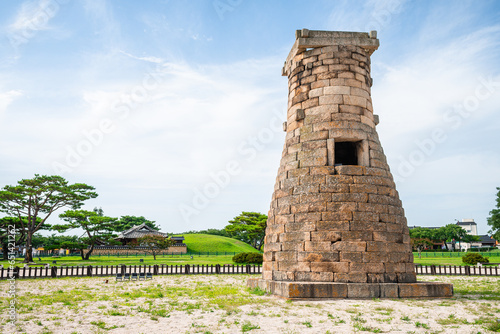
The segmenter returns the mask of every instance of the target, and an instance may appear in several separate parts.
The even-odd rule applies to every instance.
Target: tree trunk
[[[32,234],[28,233],[27,234],[25,246],[26,248],[26,252],[25,257],[23,263],[29,263],[33,262],[32,251]]]
[[[85,256],[85,259],[83,260],[89,260],[90,257],[94,247],[93,243],[90,248],[89,249],[89,250]]]
[[[264,241],[265,235],[263,236],[262,237],[259,243],[259,247],[258,249],[259,251],[263,249],[262,248]]]
[[[84,254],[84,250],[82,249],[80,249],[80,252],[82,260],[85,260]]]
[[[8,259],[8,243],[6,242],[2,242],[2,246],[3,260],[7,261]]]

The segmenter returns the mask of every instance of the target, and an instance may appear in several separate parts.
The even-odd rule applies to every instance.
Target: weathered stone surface
[[[369,283],[365,284],[349,283],[347,284],[348,290],[348,298],[379,298],[380,296],[380,285],[378,284],[371,284]]]
[[[407,284],[403,283],[398,284],[399,290],[399,297],[404,298],[412,298],[416,296],[421,297],[453,297],[453,288],[452,284],[435,283],[427,282],[420,282],[418,283],[411,283]]]
[[[398,193],[376,130],[377,120],[373,113],[371,94],[370,55],[378,46],[378,39],[365,33],[315,31],[304,29],[297,34],[297,40],[285,63],[283,73],[288,76],[289,85],[286,139],[268,217],[264,250],[263,276],[267,290],[286,298],[390,298],[427,296],[449,296],[449,290],[422,285],[414,293],[410,292],[412,285],[398,285],[414,283],[416,278],[406,219]]]
[[[301,273],[296,275],[296,281],[275,281],[267,279],[253,278],[248,279],[247,285],[252,288],[260,288],[272,294],[289,299],[343,299],[348,298],[361,299],[384,298],[449,298],[453,296],[453,286],[450,284],[429,282],[409,283],[366,283],[366,281],[358,283],[334,282],[326,281],[331,277],[330,273]],[[324,281],[312,281],[312,278],[325,279]],[[302,281],[310,277],[311,281]],[[347,276],[348,274],[334,274]],[[360,276],[357,280],[362,280]]]
[[[315,282],[332,282],[333,280],[334,274],[331,272],[297,272],[295,278],[296,281]]]

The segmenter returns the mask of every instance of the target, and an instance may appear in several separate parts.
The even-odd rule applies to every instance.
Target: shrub
[[[259,253],[247,253],[246,260],[247,263],[255,263],[259,264],[263,263],[263,255]]]
[[[239,253],[235,255],[234,255],[232,259],[233,262],[238,263],[244,263],[246,259],[246,254],[248,253]]]
[[[483,257],[481,254],[477,253],[467,252],[462,258],[463,263],[469,264],[471,265],[475,265],[480,262],[483,262],[487,263],[489,262],[489,258],[487,257]]]
[[[237,254],[232,258],[233,262],[238,263],[255,263],[259,264],[263,262],[263,255],[259,253],[251,252],[247,252],[249,253],[241,253]]]

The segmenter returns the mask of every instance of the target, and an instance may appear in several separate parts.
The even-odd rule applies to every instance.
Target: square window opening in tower
[[[359,147],[359,142],[339,142],[335,141],[335,146],[334,150],[335,154],[335,165],[359,165],[358,155]]]

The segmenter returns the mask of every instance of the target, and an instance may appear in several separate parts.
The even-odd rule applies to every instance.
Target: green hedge
[[[484,257],[478,253],[472,252],[467,252],[462,258],[462,262],[467,264],[474,265],[481,262],[482,263],[487,263],[489,262],[489,258],[488,257]]]
[[[259,264],[263,262],[263,255],[259,253],[252,252],[249,252],[245,253],[241,253],[237,254],[232,258],[233,262],[238,263],[254,263]]]

